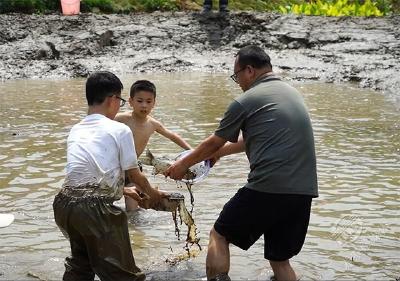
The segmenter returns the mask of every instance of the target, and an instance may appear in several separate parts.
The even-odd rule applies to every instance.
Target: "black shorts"
[[[247,188],[241,188],[225,205],[214,225],[214,229],[220,234],[226,238],[228,242],[233,244],[244,250],[249,249],[264,233],[264,258],[273,261],[282,261],[287,260],[298,254],[303,246],[309,222],[312,197],[305,195],[277,194],[266,193],[252,190]]]

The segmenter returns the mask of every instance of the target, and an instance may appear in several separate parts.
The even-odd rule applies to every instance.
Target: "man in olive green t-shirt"
[[[296,275],[289,262],[290,258],[298,254],[303,246],[309,222],[312,198],[318,196],[316,165],[313,131],[307,109],[301,96],[297,90],[285,83],[273,73],[269,56],[258,46],[246,46],[240,50],[236,56],[232,78],[243,90],[244,94],[234,100],[229,106],[215,133],[202,142],[193,152],[170,167],[166,174],[174,179],[181,179],[188,168],[194,164],[209,158],[217,159],[233,153],[246,152],[250,165],[250,172],[245,186],[239,190],[225,205],[211,231],[206,263],[208,280],[230,280],[228,275],[230,263],[229,243],[233,244],[247,251],[263,234],[265,239],[264,250],[264,257],[269,260],[276,280],[296,280]]]

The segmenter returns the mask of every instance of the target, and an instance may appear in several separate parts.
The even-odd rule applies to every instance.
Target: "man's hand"
[[[169,167],[164,174],[166,176],[171,178],[172,179],[176,180],[180,180],[183,178],[187,171],[189,167],[187,167],[181,162],[183,161],[177,161]]]
[[[154,189],[150,196],[146,195],[148,194],[143,194],[147,197],[142,197],[140,202],[139,200],[138,202],[140,207],[145,209],[154,208],[155,208],[155,206],[159,205],[163,199],[164,198],[168,198],[169,196],[169,194],[163,191],[157,190],[159,189]]]

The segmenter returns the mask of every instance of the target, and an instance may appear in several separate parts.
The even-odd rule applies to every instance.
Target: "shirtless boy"
[[[131,85],[129,103],[133,110],[130,112],[119,113],[115,118],[115,120],[125,124],[131,129],[134,137],[135,149],[138,157],[142,154],[152,134],[156,132],[169,139],[184,149],[191,149],[191,146],[177,134],[165,128],[163,124],[150,116],[150,114],[155,105],[156,93],[156,88],[154,84],[147,80],[138,80]],[[128,211],[137,209],[138,205],[136,201],[129,197],[125,197],[126,210]]]

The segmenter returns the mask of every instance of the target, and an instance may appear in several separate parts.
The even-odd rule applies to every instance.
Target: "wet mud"
[[[0,80],[17,79],[75,77],[85,77],[93,70],[108,69],[120,75],[141,72],[166,72],[179,71],[232,72],[234,53],[241,47],[250,43],[262,45],[270,54],[274,68],[290,79],[299,80],[318,80],[326,82],[357,82],[359,86],[384,91],[400,100],[397,89],[400,89],[400,30],[399,26],[400,16],[380,18],[369,18],[347,17],[340,18],[314,17],[248,12],[233,12],[227,15],[214,14],[204,15],[197,12],[156,12],[150,14],[110,15],[82,14],[78,16],[4,14],[0,16]]]

